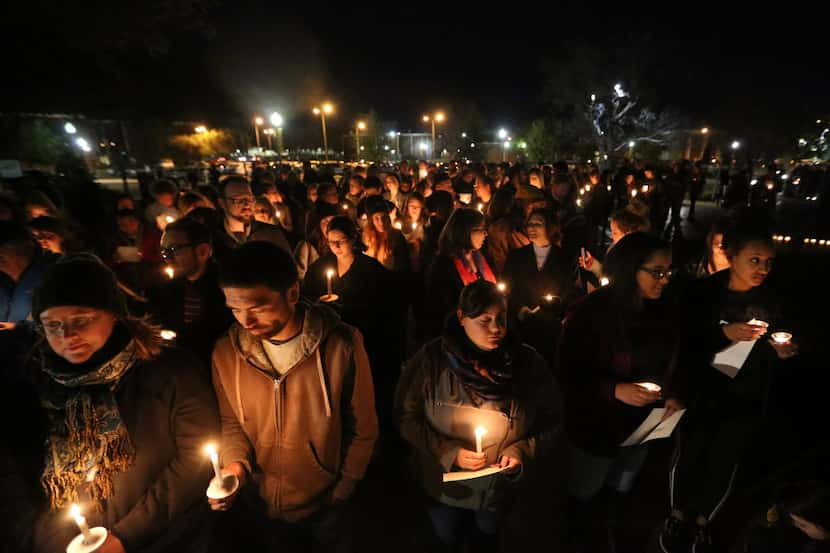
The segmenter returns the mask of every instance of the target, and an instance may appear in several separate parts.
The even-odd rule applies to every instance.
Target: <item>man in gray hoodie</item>
[[[212,359],[213,381],[219,404],[222,426],[221,458],[225,473],[237,475],[242,485],[253,480],[265,505],[267,542],[278,542],[285,529],[298,530],[327,551],[347,551],[350,547],[349,509],[342,508],[367,469],[378,434],[371,371],[360,332],[342,322],[333,310],[300,300],[297,270],[290,255],[276,245],[263,242],[250,242],[241,246],[223,263],[219,279],[228,305],[237,321],[216,344]],[[236,495],[223,500],[210,500],[214,510],[227,510],[235,501]]]

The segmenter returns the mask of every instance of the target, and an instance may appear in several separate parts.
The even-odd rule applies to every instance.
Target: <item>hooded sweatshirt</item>
[[[260,339],[235,323],[218,342],[213,354],[213,381],[219,403],[222,426],[222,464],[242,463],[258,487],[269,517],[293,522],[306,518],[324,505],[348,499],[357,483],[364,475],[378,435],[371,371],[360,332],[342,322],[334,311],[324,306],[302,303],[297,307],[304,310],[303,330],[295,346],[287,352],[282,374],[273,367]]]

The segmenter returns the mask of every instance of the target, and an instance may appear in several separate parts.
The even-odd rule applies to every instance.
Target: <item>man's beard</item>
[[[228,213],[229,216],[236,221],[242,223],[247,226],[251,224],[254,219],[252,212],[249,216],[240,215],[242,214],[236,215]]]

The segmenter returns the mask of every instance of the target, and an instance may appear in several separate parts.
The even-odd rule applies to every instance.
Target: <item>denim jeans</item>
[[[642,445],[618,448],[616,456],[611,458],[600,457],[585,451],[569,443],[569,452],[571,473],[568,485],[570,494],[581,501],[587,501],[596,495],[606,485],[619,492],[627,492],[631,490],[635,479],[644,464],[647,454],[647,445]]]
[[[444,545],[451,545],[459,543],[475,529],[479,532],[488,536],[494,536],[498,529],[499,511],[481,510],[475,511],[461,508],[453,507],[439,503],[436,503],[427,510],[434,532]]]

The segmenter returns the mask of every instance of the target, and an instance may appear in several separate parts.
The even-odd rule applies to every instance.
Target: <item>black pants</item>
[[[704,516],[708,521],[713,519],[730,495],[742,456],[758,432],[761,414],[748,414],[725,419],[720,417],[717,412],[702,414],[689,421],[690,425],[681,436],[675,452],[670,474],[670,491],[672,508],[680,510],[688,517]]]
[[[247,493],[237,499],[237,504],[227,513],[217,513],[219,519],[214,523],[214,534],[209,553],[235,553],[239,551],[278,551],[282,553],[307,553],[311,552],[340,553],[352,552],[353,532],[353,507],[349,501],[330,506],[325,506],[307,518],[293,523],[267,518],[265,514],[265,506],[259,497],[254,497],[256,491],[245,489]]]
[[[690,187],[689,196],[690,194],[690,208],[688,214],[688,218],[693,218],[697,201],[702,191],[703,183],[693,183]]]

